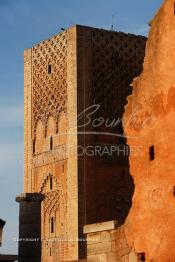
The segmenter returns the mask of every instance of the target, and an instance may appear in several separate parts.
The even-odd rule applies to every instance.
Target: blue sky
[[[0,217],[8,222],[5,227],[4,242],[0,252],[3,253],[17,253],[17,245],[12,238],[17,236],[18,226],[18,204],[15,203],[15,195],[23,191],[23,50],[44,39],[60,31],[61,26],[65,28],[73,24],[79,24],[109,29],[113,23],[115,30],[147,35],[148,29],[148,21],[151,20],[155,12],[161,4],[162,0],[86,0],[88,1],[74,0],[0,0],[0,95],[0,192]]]

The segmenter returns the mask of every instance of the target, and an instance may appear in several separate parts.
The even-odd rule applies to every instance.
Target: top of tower
[[[112,28],[108,30],[108,29],[94,27],[82,25],[76,24],[75,24],[67,28],[65,28],[61,27],[57,34],[55,34],[37,43],[33,45],[33,47],[38,45],[43,42],[52,40],[53,38],[59,36],[60,34],[60,36],[70,30],[74,28],[80,28],[85,30],[94,31],[100,31],[113,34],[118,34],[116,33],[120,34],[133,36],[137,37],[141,37],[146,38],[146,37],[142,35],[138,35],[131,33],[129,33],[118,31],[113,30]],[[28,49],[27,47],[26,49]]]

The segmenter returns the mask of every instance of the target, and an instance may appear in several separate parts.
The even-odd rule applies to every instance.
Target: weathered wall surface
[[[117,230],[103,231],[101,232],[88,234],[88,245],[87,250],[88,254],[87,261],[92,262],[98,262],[103,261],[108,262],[106,261],[113,262],[128,262],[129,260],[130,249],[128,245],[127,246],[126,238],[125,236],[122,228],[121,228]]]
[[[125,227],[125,233],[127,237],[128,244],[138,253],[145,253],[145,257],[146,261],[166,262],[175,261],[175,229],[174,225],[175,211],[175,195],[174,191],[175,181],[175,173],[174,169],[175,161],[175,134],[174,130],[175,110],[175,9],[174,0],[165,0],[161,8],[153,20],[146,48],[146,55],[142,74],[133,81],[133,93],[128,99],[128,103],[125,109],[123,124],[128,143],[132,151],[130,157],[130,172],[134,179],[135,187],[132,206]],[[136,150],[140,151],[136,155]],[[152,145],[152,151],[149,150]]]

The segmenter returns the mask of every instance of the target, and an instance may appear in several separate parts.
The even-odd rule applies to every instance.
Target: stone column
[[[25,193],[16,197],[16,201],[19,202],[20,206],[19,217],[19,233],[18,258],[18,262],[41,262],[41,203],[45,197],[41,194],[35,193]]]

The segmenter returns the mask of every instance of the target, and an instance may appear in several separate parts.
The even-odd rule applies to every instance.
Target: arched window
[[[36,141],[34,137],[33,142],[33,154],[35,154],[35,149]]]
[[[55,231],[55,222],[53,217],[52,216],[50,223],[50,229],[52,235]]]
[[[48,66],[48,74],[51,74],[52,68],[50,64]]]
[[[54,189],[53,188],[53,179],[54,178],[50,177],[50,190]]]
[[[50,150],[54,149],[53,148],[53,139],[51,135],[50,140]]]

